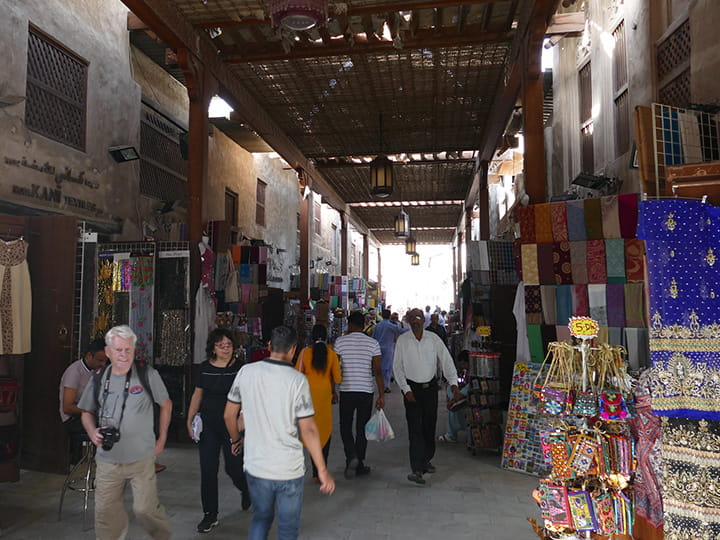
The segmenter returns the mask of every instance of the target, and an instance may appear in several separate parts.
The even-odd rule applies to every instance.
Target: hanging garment
[[[601,200],[598,198],[594,198],[590,199],[584,199],[584,211],[585,225],[587,240],[599,240],[604,238],[603,229],[603,224],[601,204]]]
[[[664,540],[707,539],[720,539],[720,484],[717,480],[720,476],[720,423],[713,421],[662,417],[661,422],[661,437],[662,475],[661,488],[664,513]]]
[[[538,255],[537,244],[521,244],[522,270],[522,278],[526,285],[540,285],[540,279],[538,267]]]
[[[634,392],[636,414],[627,421],[635,442],[637,466],[633,487],[635,495],[635,509],[637,514],[645,518],[655,529],[663,525],[663,509],[660,483],[661,477],[660,419],[652,412],[649,381],[650,372],[646,369],[640,376]]]
[[[549,243],[553,242],[553,237],[551,211],[551,203],[535,204],[534,206],[535,228],[535,240],[538,244],[545,243]]]
[[[131,261],[130,280],[129,290],[130,294],[129,324],[137,336],[135,352],[135,359],[152,365],[154,346],[153,342],[154,312],[153,302],[154,292],[154,259],[150,255],[140,257],[133,257]]]
[[[569,284],[573,283],[570,247],[570,242],[557,242],[553,244],[553,264],[555,283],[558,285]]]
[[[587,236],[585,226],[585,219],[584,200],[577,200],[575,201],[568,201],[566,204],[566,208],[569,240],[572,242],[579,241],[583,241],[587,240]]]
[[[206,346],[207,339],[210,331],[216,327],[215,318],[216,314],[215,303],[207,287],[200,284],[197,291],[195,299],[195,327],[193,353],[193,363],[197,364],[201,363],[207,359]]]
[[[554,242],[560,242],[569,241],[568,232],[567,212],[565,202],[556,202],[550,203],[551,209],[551,216],[552,234]]]
[[[602,229],[604,238],[608,239],[611,238],[616,239],[621,237],[621,232],[619,212],[619,204],[617,195],[602,197],[600,200],[602,216]]]
[[[0,239],[0,338],[2,342],[0,349],[0,354],[23,354],[31,351],[31,317],[32,295],[29,271],[27,261],[27,252],[28,244],[23,238],[7,242]]]
[[[583,241],[577,242],[570,242],[571,275],[573,284],[588,284],[587,254],[587,242]]]
[[[658,415],[711,420],[720,420],[720,302],[720,284],[716,254],[720,252],[720,208],[703,204],[699,201],[676,199],[655,200],[642,202],[638,235],[645,240],[647,250],[650,333],[650,349],[652,369],[652,408]]]
[[[625,270],[625,247],[624,240],[620,238],[605,239],[606,265],[608,283],[626,283]]]
[[[635,238],[636,234],[638,215],[638,194],[632,193],[634,194],[624,194],[618,195],[619,216],[621,235],[624,238]]]
[[[518,207],[515,212],[516,218],[519,223],[520,229],[520,240],[523,244],[536,242],[535,227],[534,206],[530,205]]]

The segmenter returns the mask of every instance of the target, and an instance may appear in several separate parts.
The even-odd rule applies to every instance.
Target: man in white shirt
[[[308,382],[305,376],[293,368],[292,364],[297,342],[296,330],[284,325],[273,329],[269,345],[270,357],[244,366],[240,369],[229,392],[224,415],[233,454],[237,455],[244,450],[245,471],[252,501],[253,513],[248,540],[265,540],[272,525],[277,504],[278,536],[280,540],[291,540],[298,538],[303,494],[303,479],[305,471],[303,448],[304,441],[318,470],[321,493],[332,494],[335,486],[332,476],[328,473],[314,417],[314,410]],[[242,417],[239,423],[244,423],[244,436],[239,430],[238,421],[242,408]]]
[[[436,334],[423,330],[424,319],[423,312],[419,309],[413,309],[407,315],[412,331],[399,336],[396,345],[393,370],[395,379],[404,395],[404,402],[408,426],[410,462],[412,471],[408,479],[419,484],[425,484],[424,473],[435,473],[435,468],[429,461],[434,457],[438,399],[437,369],[439,365],[443,375],[448,381],[456,400],[462,397],[458,388],[457,374],[452,358],[443,342]]]
[[[334,350],[341,358],[342,380],[339,387],[340,393],[339,401],[340,429],[346,459],[345,478],[370,474],[370,469],[364,462],[368,443],[365,434],[365,425],[371,417],[375,384],[377,384],[379,395],[375,406],[381,410],[384,406],[384,385],[381,367],[381,348],[377,340],[364,334],[364,318],[361,312],[355,311],[348,318],[348,333],[336,340]],[[355,433],[353,436],[353,417],[355,421]]]
[[[424,317],[423,329],[424,328],[426,328],[430,325],[431,321],[431,317],[432,313],[430,304],[425,307],[425,312],[423,313]],[[409,317],[409,312],[408,315]]]

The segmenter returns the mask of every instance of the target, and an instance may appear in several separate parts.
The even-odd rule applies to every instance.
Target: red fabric
[[[571,291],[573,315],[578,317],[583,316],[589,316],[589,301],[587,285],[572,285]]]
[[[553,240],[557,242],[569,241],[568,233],[568,229],[566,205],[564,201],[562,202],[550,203],[551,221]]]
[[[521,206],[516,209],[516,213],[517,219],[520,225],[520,232],[521,236],[520,241],[523,243],[536,243],[534,208],[531,204],[526,206]]]
[[[588,283],[603,284],[607,283],[607,275],[605,251],[605,244],[604,240],[587,240],[587,261]]]
[[[625,252],[626,278],[628,283],[636,283],[643,282],[645,278],[644,273],[644,243],[642,240],[635,238],[625,240]]]
[[[635,238],[638,218],[638,194],[623,194],[618,196],[619,213],[621,236],[624,238]]]

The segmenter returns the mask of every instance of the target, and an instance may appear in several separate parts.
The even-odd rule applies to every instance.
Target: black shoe
[[[370,474],[371,470],[371,468],[367,466],[362,463],[360,463],[356,468],[356,476],[365,476]]]
[[[422,476],[422,472],[418,471],[415,471],[410,474],[406,477],[412,482],[414,482],[421,485],[426,483]]]
[[[212,530],[216,526],[218,525],[217,514],[213,513],[205,513],[203,519],[197,526],[197,531],[201,533],[206,533]]]
[[[350,479],[354,477],[356,473],[356,470],[358,465],[358,461],[356,457],[353,457],[346,461],[346,466],[344,472],[344,476],[346,479]]]
[[[251,500],[249,492],[247,490],[242,492],[242,496],[241,505],[242,510],[246,510],[250,508],[251,504]]]
[[[433,474],[436,472],[436,468],[429,462],[428,462],[425,467],[423,471],[423,473],[428,473]]]
[[[384,388],[384,393],[391,393],[391,389],[387,387]]]

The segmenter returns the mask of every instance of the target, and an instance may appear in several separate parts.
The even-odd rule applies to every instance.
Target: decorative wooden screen
[[[581,143],[581,171],[589,173],[594,173],[593,125],[592,114],[592,88],[591,63],[587,62],[579,71],[579,92]]]
[[[183,158],[180,150],[179,137],[183,130],[170,120],[146,104],[143,104],[141,120],[140,155],[140,194],[165,201],[185,200],[186,196],[187,172],[187,163]]]
[[[628,87],[628,78],[626,44],[625,25],[623,20],[617,27],[613,33],[614,42],[613,67],[613,89],[615,120],[614,124],[615,130],[616,154],[621,155],[628,151],[630,138],[629,129],[629,110]]]
[[[47,137],[77,149],[85,151],[86,127],[86,104],[88,63],[31,25],[28,34],[28,62],[27,69],[25,122],[28,128]]]
[[[266,192],[267,184],[258,178],[257,180],[256,193],[256,223],[258,226],[265,227],[266,223],[265,214]]]
[[[664,104],[679,107],[686,107],[690,102],[690,67],[691,37],[689,20],[686,20],[657,45],[657,53],[656,57],[658,84],[658,101]]]

